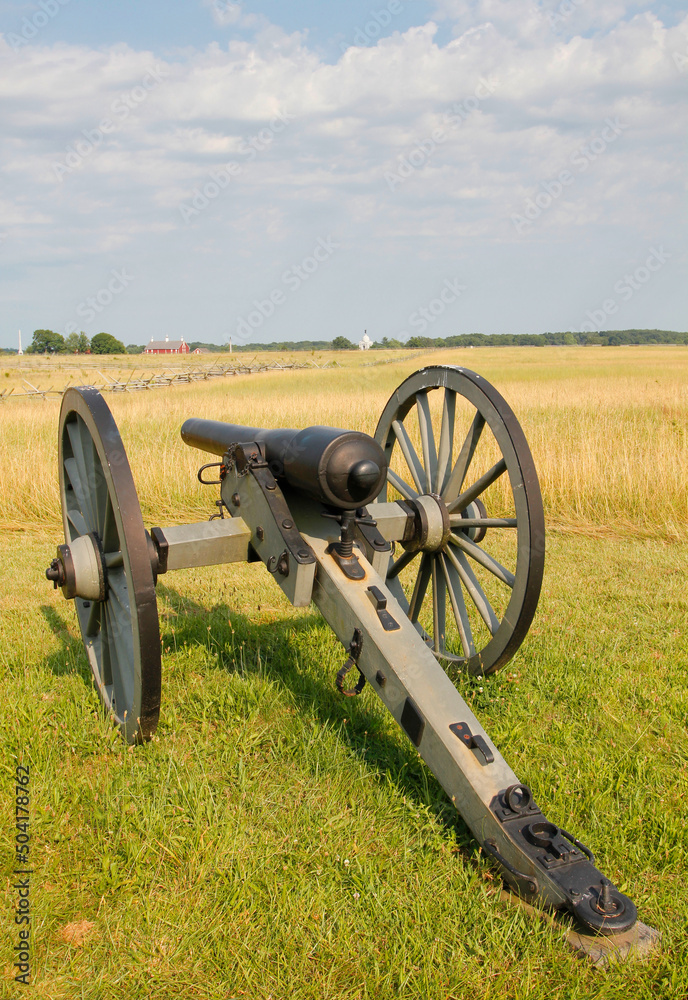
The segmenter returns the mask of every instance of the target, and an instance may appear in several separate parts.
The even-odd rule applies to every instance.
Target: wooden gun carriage
[[[528,786],[520,782],[448,676],[459,669],[481,678],[501,668],[519,648],[535,614],[544,568],[545,535],[542,502],[535,467],[522,430],[507,403],[484,378],[464,368],[432,366],[412,374],[392,395],[373,435],[318,426],[300,430],[269,430],[198,419],[187,420],[180,431],[185,442],[219,459],[202,467],[198,479],[220,485],[219,515],[201,523],[145,529],[129,465],[114,419],[97,389],[69,388],[62,403],[59,433],[59,468],[65,539],[46,574],[75,604],[85,648],[100,698],[129,743],[143,742],[156,731],[161,695],[161,653],[155,587],[158,577],[181,568],[260,560],[295,607],[316,606],[348,653],[335,682],[342,695],[358,695],[366,683],[380,698],[438,780],[486,854],[493,859],[510,889],[526,903],[574,916],[570,941],[595,959],[647,949],[658,935],[638,921],[635,904],[596,868],[592,851],[543,815]]]

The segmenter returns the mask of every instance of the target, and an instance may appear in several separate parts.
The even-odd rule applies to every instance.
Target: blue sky
[[[633,328],[686,329],[685,160],[688,18],[676,4],[580,0],[395,0],[340,3],[198,0],[178,4],[57,0],[0,2],[0,269],[0,346],[15,346],[19,327],[27,344],[34,329],[110,331],[128,344],[166,336],[213,341],[316,339],[405,336]]]

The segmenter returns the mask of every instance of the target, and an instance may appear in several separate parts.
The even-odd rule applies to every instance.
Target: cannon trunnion
[[[374,436],[316,425],[302,430],[265,429],[199,419],[187,419],[181,431],[184,442],[218,457],[219,513],[202,523],[145,529],[126,455],[113,417],[98,391],[89,387],[68,389],[60,412],[59,465],[65,539],[46,574],[74,604],[98,694],[128,742],[144,742],[156,729],[161,695],[161,662],[155,584],[159,575],[181,568],[260,559],[295,607],[314,602],[349,654],[336,684],[344,695],[357,695],[368,683],[415,746],[513,892],[530,903],[575,917],[571,943],[600,962],[608,955],[648,950],[658,935],[638,921],[635,905],[597,869],[590,849],[545,817],[455,688],[447,671],[462,669],[481,676],[503,667],[523,641],[536,609],[544,565],[544,518],[536,470],[521,428],[503,397],[477,374],[460,367],[431,366],[410,376],[389,399]],[[347,689],[349,671],[359,680]]]

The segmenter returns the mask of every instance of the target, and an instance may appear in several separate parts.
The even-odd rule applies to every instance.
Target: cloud
[[[542,13],[559,8],[520,0],[438,0],[434,20],[343,53],[335,64],[323,62],[302,33],[288,34],[264,21],[248,21],[240,4],[204,2],[221,24],[253,26],[251,36],[178,52],[166,59],[121,43],[105,48],[35,42],[16,51],[0,36],[0,72],[2,173],[6,202],[0,205],[0,228],[7,233],[18,265],[33,266],[38,260],[101,258],[104,269],[112,253],[149,258],[152,246],[166,269],[177,267],[186,252],[244,261],[235,279],[238,288],[248,272],[301,254],[301,244],[335,227],[348,246],[392,248],[412,276],[415,239],[434,257],[467,253],[471,240],[509,244],[577,239],[580,231],[649,234],[672,230],[681,181],[682,133],[679,110],[685,84],[673,54],[688,51],[688,16],[672,26],[633,3],[613,3],[614,17],[604,17],[586,0],[556,33]],[[518,233],[509,219],[571,163],[576,151],[599,138],[608,119],[623,121],[623,132],[599,154],[529,230]],[[230,161],[240,166],[236,178],[197,216],[185,221],[178,208]],[[384,177],[438,128],[447,133],[400,187],[391,190]],[[493,92],[455,125],[446,125],[452,108],[471,98],[481,80],[494,80]],[[452,26],[450,41],[438,44],[438,23]]]

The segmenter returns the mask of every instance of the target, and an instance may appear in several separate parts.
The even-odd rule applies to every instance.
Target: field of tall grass
[[[169,573],[157,586],[163,656],[163,697],[158,733],[148,745],[128,749],[104,718],[90,677],[73,606],[42,575],[61,537],[56,452],[59,401],[11,400],[0,404],[0,918],[0,997],[64,1000],[161,1000],[397,1000],[684,1000],[688,995],[688,586],[688,349],[491,349],[430,353],[400,363],[391,355],[337,354],[341,369],[260,374],[131,395],[107,395],[127,449],[147,526],[209,517],[218,493],[195,480],[204,456],[182,444],[178,428],[189,415],[277,427],[324,423],[373,432],[385,402],[403,378],[424,364],[462,364],[482,374],[505,396],[523,426],[539,472],[549,532],[545,577],[538,611],[526,641],[509,665],[491,678],[456,677],[456,686],[547,816],[591,846],[603,871],[637,903],[641,919],[662,932],[661,950],[645,961],[621,962],[604,973],[569,953],[560,928],[502,898],[500,879],[415,751],[368,687],[358,699],[342,699],[333,684],[345,653],[314,609],[293,609],[262,565],[234,565]],[[14,769],[18,759],[31,769],[31,986],[14,982]],[[18,379],[16,361],[0,363],[0,381]],[[73,376],[57,369],[40,386]]]
[[[373,432],[387,398],[405,376],[424,364],[459,364],[481,373],[503,393],[523,427],[538,469],[549,526],[594,534],[621,533],[674,540],[688,538],[688,351],[680,346],[655,348],[519,348],[432,352],[407,362],[361,367],[372,355],[336,354],[342,369],[271,372],[135,394],[108,394],[134,473],[146,519],[158,522],[194,517],[206,509],[207,495],[194,478],[200,457],[182,444],[178,430],[186,417],[198,416],[269,427],[320,423]],[[0,409],[3,433],[0,443],[0,527],[25,529],[36,523],[59,522],[55,440],[59,401],[9,400]],[[48,381],[57,386],[67,377],[54,369]],[[82,366],[83,377],[92,374]]]

